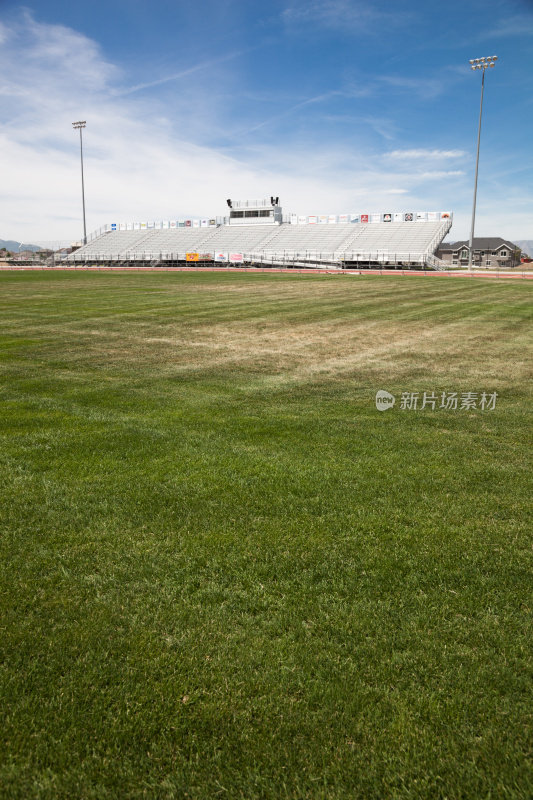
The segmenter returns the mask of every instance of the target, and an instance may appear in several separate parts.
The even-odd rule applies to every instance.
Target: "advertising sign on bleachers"
[[[308,224],[317,224],[318,220],[317,216],[309,216],[308,219]]]
[[[437,221],[438,218],[437,213],[438,212],[428,212],[427,215],[427,220],[430,221]]]
[[[392,222],[392,213],[384,213],[383,216],[383,222]]]
[[[349,218],[347,214],[341,214],[343,215],[339,215],[339,217],[338,221],[343,224],[349,222]]]
[[[300,215],[299,217],[298,215],[298,224],[307,224],[307,217],[305,216]]]
[[[403,220],[403,216],[401,212],[395,212],[394,215],[393,220],[394,218],[394,222],[402,222]]]
[[[367,214],[361,214],[360,217],[360,222],[363,223],[368,223],[369,221],[369,215]]]
[[[409,222],[415,221],[414,220],[414,213],[412,212],[406,212],[404,215],[404,221]]]
[[[229,261],[232,263],[241,263],[244,261],[244,257],[242,253],[230,253],[229,256]]]
[[[350,217],[350,222],[353,223],[358,223],[361,221],[360,216],[359,214],[351,214]]]
[[[328,219],[328,223],[331,224],[336,224],[337,222],[337,215],[329,215]]]
[[[216,252],[214,258],[215,262],[220,263],[226,263],[228,260],[228,253],[224,253]]]
[[[190,252],[192,253],[186,253],[186,261],[189,262],[197,262],[199,259],[199,253],[195,252],[195,253]]]
[[[417,222],[426,221],[426,212],[417,212],[416,215],[416,220]]]

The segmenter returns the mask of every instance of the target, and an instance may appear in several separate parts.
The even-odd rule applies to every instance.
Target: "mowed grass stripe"
[[[211,798],[222,794],[238,798],[525,798],[531,796],[531,599],[530,476],[531,386],[529,368],[531,293],[529,285],[391,279],[222,274],[53,274],[3,274],[1,355],[2,578],[2,706],[0,783],[5,797]],[[393,391],[499,391],[497,406],[492,412],[377,412],[373,398],[379,387]]]

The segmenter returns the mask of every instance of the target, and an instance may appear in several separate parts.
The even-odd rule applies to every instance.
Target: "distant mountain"
[[[533,258],[533,240],[518,240],[514,242],[522,251],[524,253]]]
[[[4,240],[0,239],[0,249],[4,248],[11,252],[19,252],[19,246],[22,245],[21,250],[39,251],[42,249],[40,246],[32,244],[28,244],[24,242],[19,242],[11,240]]]

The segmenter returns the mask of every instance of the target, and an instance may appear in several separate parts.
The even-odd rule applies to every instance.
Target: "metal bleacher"
[[[89,264],[114,262],[132,264],[148,262],[154,264],[177,263],[187,261],[187,254],[198,253],[203,261],[213,260],[217,252],[242,254],[242,262],[252,264],[296,264],[344,266],[352,264],[428,265],[438,268],[434,252],[451,227],[451,217],[435,221],[389,222],[346,224],[310,224],[238,225],[224,224],[215,226],[162,229],[106,231],[67,257],[68,262]]]

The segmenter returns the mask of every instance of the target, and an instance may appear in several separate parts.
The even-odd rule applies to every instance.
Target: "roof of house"
[[[513,243],[500,237],[475,237],[473,240],[473,246],[474,250],[489,250],[493,251],[498,249],[503,246],[507,247],[509,249],[513,250],[517,247]],[[447,242],[442,243],[438,249],[441,250],[455,251],[464,247],[469,247],[469,240],[463,240],[451,243]]]

